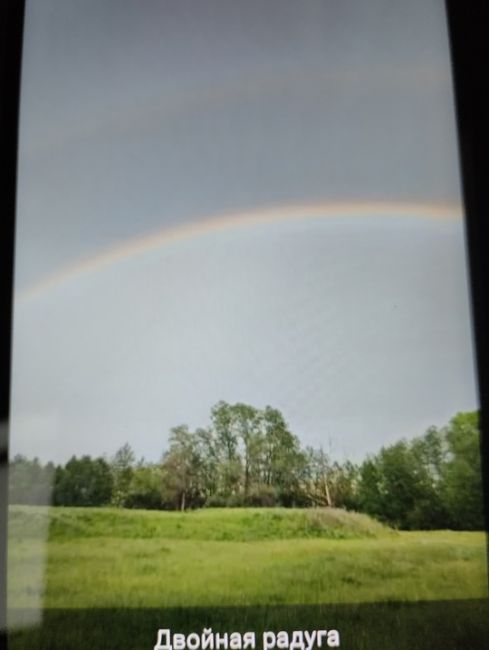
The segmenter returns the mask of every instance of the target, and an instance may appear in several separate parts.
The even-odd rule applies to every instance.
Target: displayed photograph
[[[27,0],[25,18],[20,109],[9,473],[8,619],[11,648],[146,648],[154,650],[343,647],[451,648],[455,638],[481,648],[488,586],[481,475],[479,407],[447,21],[444,2],[373,0],[121,1]]]

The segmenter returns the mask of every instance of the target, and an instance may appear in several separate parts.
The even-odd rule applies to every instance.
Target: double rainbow
[[[456,220],[461,219],[462,211],[460,205],[447,203],[346,202],[316,202],[263,208],[250,211],[223,214],[164,228],[150,234],[136,238],[109,248],[94,256],[64,268],[19,293],[17,299],[23,299],[38,296],[52,288],[67,282],[85,273],[93,272],[123,260],[141,255],[184,240],[204,237],[219,232],[253,228],[257,226],[277,223],[343,217],[388,216],[395,218],[408,217],[422,219]]]

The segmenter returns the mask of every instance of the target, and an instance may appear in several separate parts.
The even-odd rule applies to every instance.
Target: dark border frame
[[[466,231],[469,255],[474,332],[476,346],[482,431],[481,444],[485,497],[486,528],[489,532],[489,321],[488,317],[489,239],[489,179],[487,159],[489,155],[489,79],[485,65],[489,61],[488,50],[489,12],[485,0],[466,1],[446,0],[456,104],[460,162],[467,221]],[[21,0],[3,0],[0,4],[0,121],[2,142],[0,151],[3,173],[1,197],[0,240],[0,642],[5,640],[6,604],[6,558],[8,428],[9,416],[12,316],[13,274],[20,83],[25,2]]]
[[[8,445],[11,355],[13,277],[17,166],[17,155],[21,64],[25,0],[3,0],[0,4],[0,130],[1,135],[0,158],[2,173],[2,190],[0,194],[1,215],[0,220],[0,643],[5,640],[6,634],[7,517],[8,483]]]
[[[481,424],[481,451],[486,531],[489,531],[489,311],[488,293],[489,271],[489,167],[487,162],[489,153],[489,79],[486,66],[489,61],[489,12],[486,0],[471,1],[446,0],[458,132],[459,156],[463,196],[466,215],[466,230],[471,288],[473,332],[475,341]]]

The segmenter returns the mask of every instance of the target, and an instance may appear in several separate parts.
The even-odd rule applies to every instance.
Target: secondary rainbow
[[[318,202],[269,207],[253,210],[209,216],[197,221],[188,221],[176,226],[164,228],[144,236],[133,238],[121,244],[108,248],[94,256],[66,267],[26,289],[15,294],[18,301],[41,295],[48,290],[71,280],[85,273],[93,272],[128,258],[137,256],[183,240],[198,238],[225,231],[253,228],[257,226],[285,222],[311,220],[339,217],[387,216],[394,218],[406,217],[424,219],[456,220],[461,218],[462,212],[460,205],[448,203],[346,202]]]

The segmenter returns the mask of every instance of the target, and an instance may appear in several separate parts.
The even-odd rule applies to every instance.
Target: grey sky
[[[28,1],[22,86],[16,272],[16,289],[21,292],[60,272],[131,238],[216,215],[315,201],[459,203],[459,186],[444,3],[432,1],[214,2],[162,1]],[[205,426],[211,405],[220,399],[278,406],[305,443],[331,445],[334,453],[359,458],[386,441],[420,433],[430,424],[443,424],[455,411],[476,406],[462,221],[399,216],[387,216],[342,217],[260,225],[183,240],[78,276],[18,301],[15,307],[12,450],[61,461],[74,453],[111,453],[127,439],[139,453],[156,460],[164,447],[169,427],[183,422]]]

